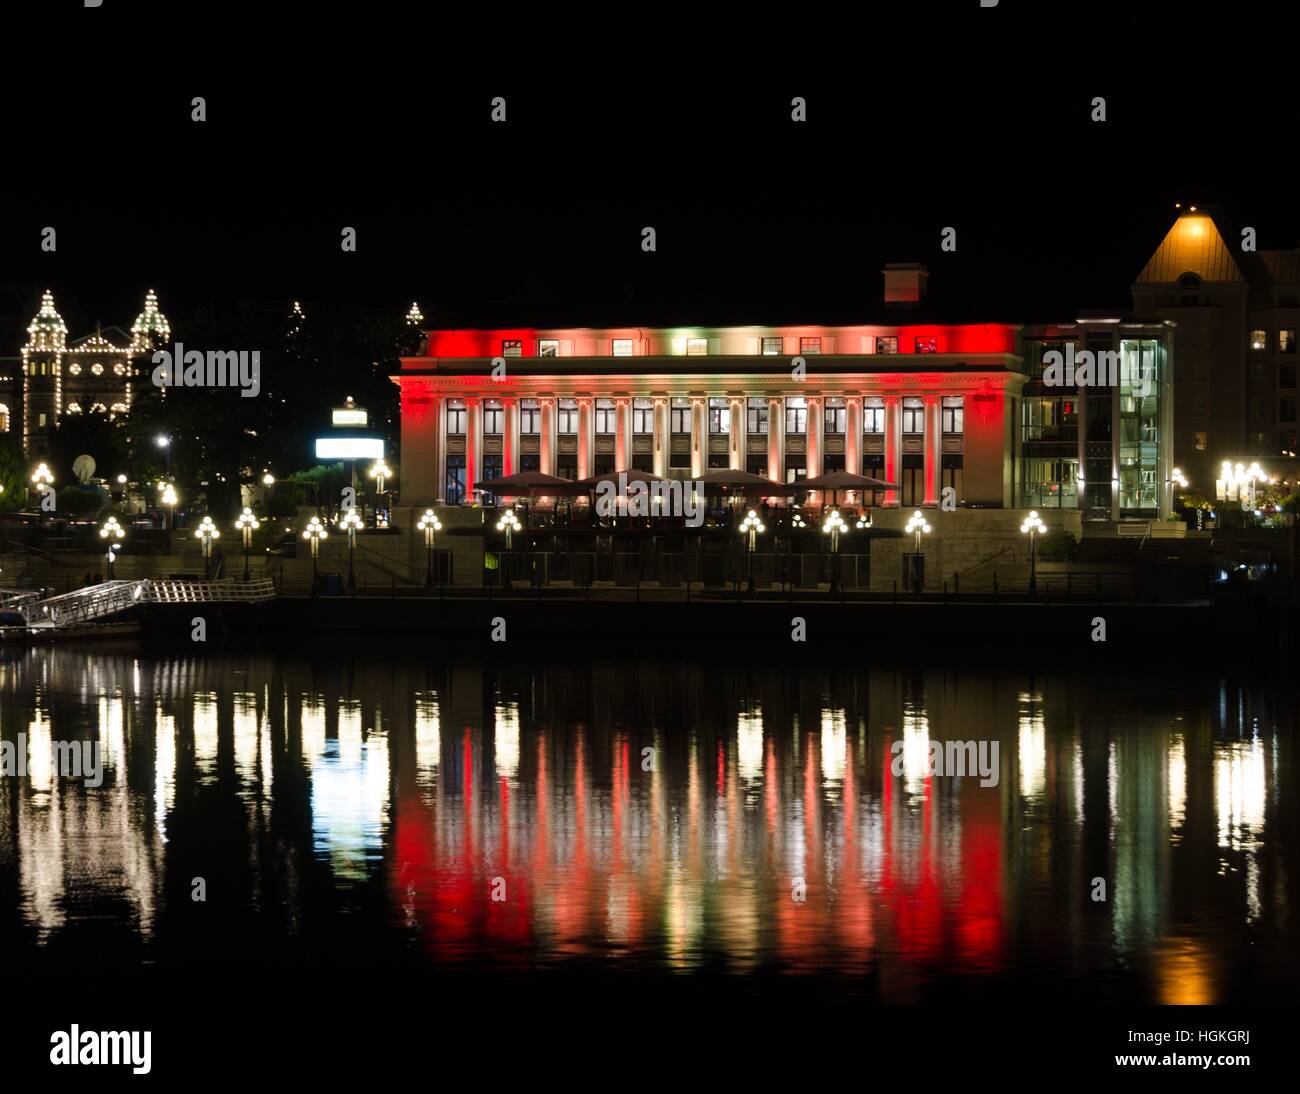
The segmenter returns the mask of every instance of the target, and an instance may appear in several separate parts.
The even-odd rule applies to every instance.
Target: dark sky
[[[1129,286],[1173,219],[1175,202],[1215,202],[1258,231],[1260,248],[1295,246],[1300,237],[1295,184],[1297,82],[1285,48],[1246,3],[1208,25],[1178,8],[1179,25],[1137,26],[1128,7],[1064,2],[983,12],[970,3],[909,6],[908,22],[826,25],[803,48],[768,15],[721,47],[688,34],[646,37],[610,25],[611,44],[593,49],[572,38],[536,39],[520,60],[497,41],[380,4],[333,24],[324,5],[297,5],[302,25],[269,25],[264,9],[231,5],[184,26],[172,16],[102,16],[94,35],[81,35],[92,14],[71,6],[58,33],[62,77],[31,88],[38,57],[15,56],[5,72],[1,120],[12,157],[0,183],[0,355],[16,353],[42,288],[51,286],[74,335],[95,322],[129,323],[150,285],[175,323],[205,301],[300,299],[403,312],[414,298],[439,326],[869,322],[879,314],[882,262],[918,260],[928,264],[933,312],[956,321],[1072,318],[1081,309],[1125,309]],[[137,66],[103,64],[116,35],[130,31],[160,36]],[[191,95],[207,94],[208,122],[189,121]],[[809,122],[790,122],[792,95],[807,97]],[[489,122],[490,99],[507,97],[507,124]],[[358,253],[339,250],[342,226],[358,229]],[[58,252],[40,252],[40,229],[57,227]],[[1091,96],[1106,96],[1108,121],[1089,120]],[[940,252],[940,230],[957,228],[957,253]],[[658,252],[640,251],[643,226],[656,227]]]

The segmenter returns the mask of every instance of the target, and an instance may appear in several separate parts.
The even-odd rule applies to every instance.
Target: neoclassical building
[[[473,500],[477,482],[530,468],[572,479],[633,467],[664,478],[692,478],[716,468],[741,468],[785,484],[843,468],[899,484],[876,500],[886,505],[937,505],[946,486],[964,506],[1009,507],[1017,504],[1016,465],[1021,391],[1027,379],[1019,349],[1020,327],[1004,324],[941,325],[903,322],[893,325],[651,329],[437,330],[426,333],[419,356],[405,358],[393,379],[401,387],[401,464],[403,504],[459,504]],[[892,274],[915,292],[926,273],[915,266],[886,270],[887,292]]]
[[[147,292],[143,309],[128,332],[113,326],[69,341],[67,326],[56,308],[52,292],[46,290],[38,312],[27,329],[28,339],[21,352],[21,413],[23,448],[30,459],[48,455],[48,434],[63,415],[99,411],[112,417],[130,412],[140,357],[151,353],[155,347],[170,340],[170,326],[152,289]],[[6,406],[5,428],[11,428]]]

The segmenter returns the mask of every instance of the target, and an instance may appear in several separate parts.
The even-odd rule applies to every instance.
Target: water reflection
[[[1114,995],[1171,1002],[1212,1002],[1251,992],[1288,996],[1298,967],[1286,913],[1297,865],[1289,781],[1294,770],[1292,695],[1221,680],[1156,693],[1149,680],[877,670],[793,671],[680,665],[439,667],[387,657],[319,661],[297,656],[157,660],[68,648],[22,650],[0,667],[0,734],[28,742],[28,776],[0,779],[0,903],[31,961],[67,959],[113,935],[148,961],[184,956],[194,944],[187,898],[192,876],[222,878],[237,953],[250,967],[332,947],[447,965],[756,971],[827,975],[887,999],[920,999],[937,987],[1049,977]],[[931,750],[956,741],[998,741],[997,785],[934,773]],[[57,742],[92,739],[103,749],[105,781],[95,790],[58,774]]]

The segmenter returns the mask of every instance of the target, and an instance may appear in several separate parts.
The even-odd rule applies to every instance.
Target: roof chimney
[[[886,307],[895,308],[917,307],[925,294],[928,271],[922,263],[886,263],[883,270],[885,284],[884,299]]]

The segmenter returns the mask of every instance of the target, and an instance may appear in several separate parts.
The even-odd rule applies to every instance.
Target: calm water
[[[954,991],[1018,990],[1029,984],[1060,995],[1179,1002],[1297,998],[1298,959],[1289,914],[1300,863],[1297,835],[1294,691],[1232,678],[978,671],[582,662],[461,666],[382,653],[314,658],[303,653],[159,659],[129,646],[6,650],[0,663],[0,734],[31,743],[28,778],[0,778],[0,933],[10,967],[71,969],[86,961],[167,969],[214,963],[252,984],[268,966],[409,966],[817,975],[835,987],[889,1001],[925,1000]],[[928,775],[928,740],[998,741],[998,785]],[[51,769],[51,741],[97,740],[106,763],[103,786],[94,790]],[[1092,901],[1093,877],[1106,879],[1106,901]],[[901,774],[890,774],[895,741],[902,741]],[[206,902],[191,900],[195,877],[206,884]]]

